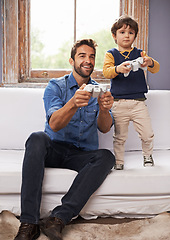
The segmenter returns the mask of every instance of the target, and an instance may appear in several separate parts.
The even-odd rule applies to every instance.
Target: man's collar
[[[78,84],[76,80],[73,75],[73,72],[71,72],[69,76],[69,79],[68,84],[70,88],[72,88],[76,86],[79,88]],[[88,84],[92,84],[92,80],[90,76],[90,78]]]

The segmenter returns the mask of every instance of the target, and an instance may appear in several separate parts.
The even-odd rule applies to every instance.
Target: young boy
[[[115,120],[114,141],[114,149],[116,161],[115,169],[120,170],[124,169],[124,147],[128,134],[128,129],[129,121],[133,121],[135,130],[137,131],[142,142],[142,148],[144,160],[144,167],[149,166],[153,166],[154,162],[152,157],[153,147],[153,140],[154,134],[152,129],[151,122],[145,101],[146,99],[145,95],[148,91],[145,76],[143,69],[147,67],[148,72],[155,73],[159,71],[159,63],[149,56],[143,51],[132,46],[138,32],[138,24],[135,20],[128,16],[122,16],[117,20],[116,20],[111,29],[112,35],[119,49],[114,48],[107,51],[104,61],[103,72],[104,77],[111,79],[111,93],[114,98],[114,103],[112,107],[112,111]],[[132,64],[131,60],[136,60]]]

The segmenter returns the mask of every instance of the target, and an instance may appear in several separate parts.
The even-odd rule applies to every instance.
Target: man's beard
[[[90,76],[92,73],[94,68],[92,67],[90,72],[86,74],[85,75],[84,70],[83,72],[81,68],[82,64],[80,64],[80,67],[76,67],[76,65],[74,65],[74,69],[76,73],[80,75],[81,77],[85,78],[90,77]],[[89,64],[89,66],[94,66],[91,64]]]

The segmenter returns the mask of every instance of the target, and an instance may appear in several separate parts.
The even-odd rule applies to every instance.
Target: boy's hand
[[[131,69],[131,67],[127,67],[131,64],[130,63],[124,62],[123,63],[119,65],[116,67],[116,71],[119,73],[129,73]]]
[[[141,64],[142,67],[146,67],[151,66],[153,65],[153,61],[152,58],[145,56],[144,55],[142,51],[141,53],[141,57],[143,57],[143,64]]]

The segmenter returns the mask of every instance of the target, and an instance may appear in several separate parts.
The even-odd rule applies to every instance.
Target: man
[[[106,92],[100,97],[96,98],[92,98],[90,93],[84,90],[85,84],[98,84],[89,77],[93,71],[95,63],[96,43],[90,39],[85,39],[76,42],[71,51],[71,57],[69,61],[73,68],[72,73],[61,78],[51,80],[45,90],[44,97],[44,102],[46,113],[46,124],[44,132],[40,132],[32,133],[26,143],[26,147],[23,165],[23,173],[21,195],[21,215],[20,219],[21,223],[18,233],[14,240],[30,240],[37,239],[40,234],[40,228],[45,235],[52,240],[62,240],[62,230],[65,225],[70,222],[73,217],[77,216],[90,197],[102,183],[114,165],[115,161],[114,155],[108,150],[104,149],[98,149],[98,141],[97,128],[104,133],[109,131],[113,123],[113,118],[110,111],[109,111],[113,103],[113,98],[110,92]],[[39,225],[41,195],[42,193],[42,183],[44,175],[44,167],[50,167],[71,169],[77,171],[78,173],[71,187],[62,199],[61,205],[54,208],[48,218],[42,220]]]

